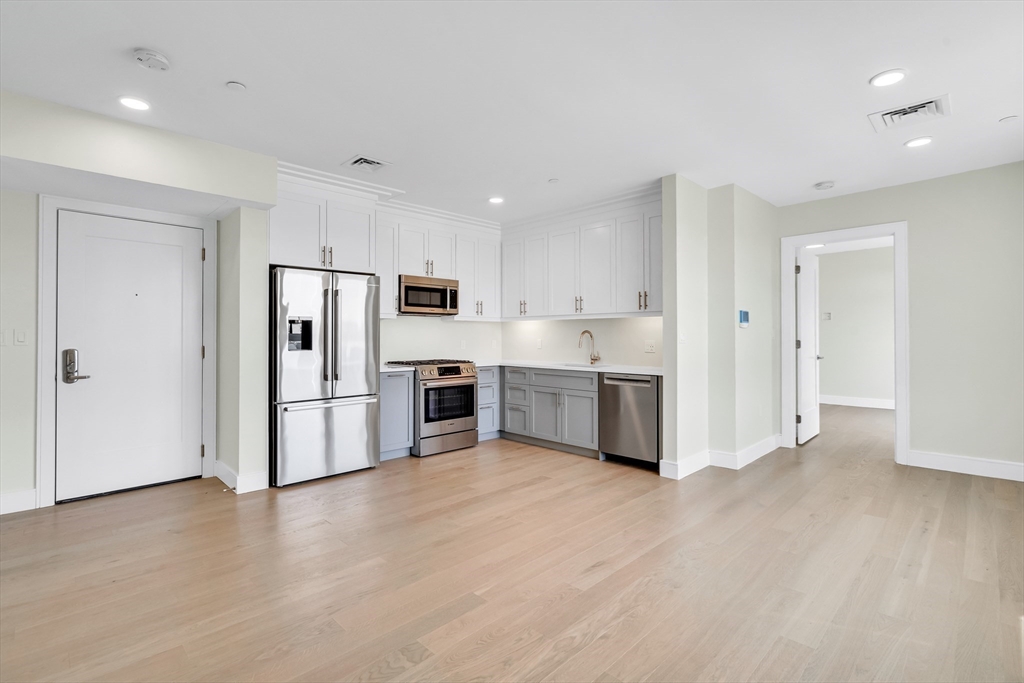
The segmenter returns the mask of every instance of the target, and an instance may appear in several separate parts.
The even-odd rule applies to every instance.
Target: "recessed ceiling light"
[[[229,81],[225,84],[227,88],[238,91],[244,91],[246,88],[245,84],[237,81]]]
[[[930,144],[932,141],[932,137],[928,136],[916,138],[907,141],[903,144],[907,147],[918,147]]]
[[[1002,123],[1013,121],[1019,118],[1017,115],[1010,115],[999,119],[999,122]]]
[[[120,98],[119,101],[122,105],[131,109],[143,111],[150,109],[149,103],[137,98],[125,96]]]
[[[816,244],[812,245],[809,245],[804,248],[811,249],[822,248],[826,245],[822,244]]]
[[[813,185],[813,188],[820,191],[825,190],[832,189],[835,185],[834,181],[822,181]]]
[[[491,197],[489,200],[490,203],[495,204],[499,204],[503,203],[504,199],[500,197]]]
[[[905,75],[905,71],[901,69],[895,69],[891,70],[888,70],[875,75],[869,81],[870,84],[877,87],[882,87],[894,84],[904,79]]]

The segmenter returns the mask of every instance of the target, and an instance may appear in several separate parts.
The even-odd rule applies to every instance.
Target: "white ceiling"
[[[406,190],[404,201],[506,223],[607,198],[677,172],[707,188],[734,182],[779,206],[1024,159],[1024,2],[499,3],[213,2],[4,2],[0,4],[0,84],[2,88],[275,156],[282,160]],[[896,131],[874,133],[867,114],[949,92],[954,113],[950,118]],[[162,74],[138,68],[129,57],[133,47],[151,47],[170,57],[172,69]],[[395,165],[374,176],[342,171],[339,164],[357,153],[381,158]],[[866,80],[878,71],[904,67],[909,77],[895,86],[874,89]],[[116,102],[123,93],[141,96],[154,106],[148,113],[130,112]],[[904,149],[904,140],[921,135],[935,136],[932,146]],[[810,185],[823,179],[837,182],[830,192],[813,191]],[[224,88],[229,79],[248,84],[243,94]],[[486,202],[493,194],[507,198],[499,207]],[[1001,125],[997,119],[1014,113],[1022,118]]]

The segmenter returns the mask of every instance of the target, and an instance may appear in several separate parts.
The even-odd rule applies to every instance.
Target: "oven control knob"
[[[430,373],[431,375],[435,375],[436,374],[436,370],[432,369],[431,368]]]

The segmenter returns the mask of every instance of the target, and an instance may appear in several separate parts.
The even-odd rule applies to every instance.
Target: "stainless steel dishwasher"
[[[661,456],[661,420],[662,402],[660,377],[653,375],[643,375],[608,373],[599,373],[599,450],[603,453],[657,463]]]

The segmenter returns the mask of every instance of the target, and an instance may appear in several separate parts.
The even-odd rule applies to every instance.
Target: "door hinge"
[[[796,349],[801,349],[801,340],[796,340]]]
[[[204,261],[206,260],[206,249],[204,248],[202,248],[201,253],[201,260]]]
[[[202,358],[205,359],[205,346],[204,344],[201,348],[201,350]]]
[[[801,272],[801,267],[800,265],[796,265],[795,268],[795,274],[799,275]]]
[[[796,422],[797,424],[801,424],[802,423],[802,419],[800,414],[796,415]]]
[[[205,458],[205,444],[201,445],[201,458]]]

